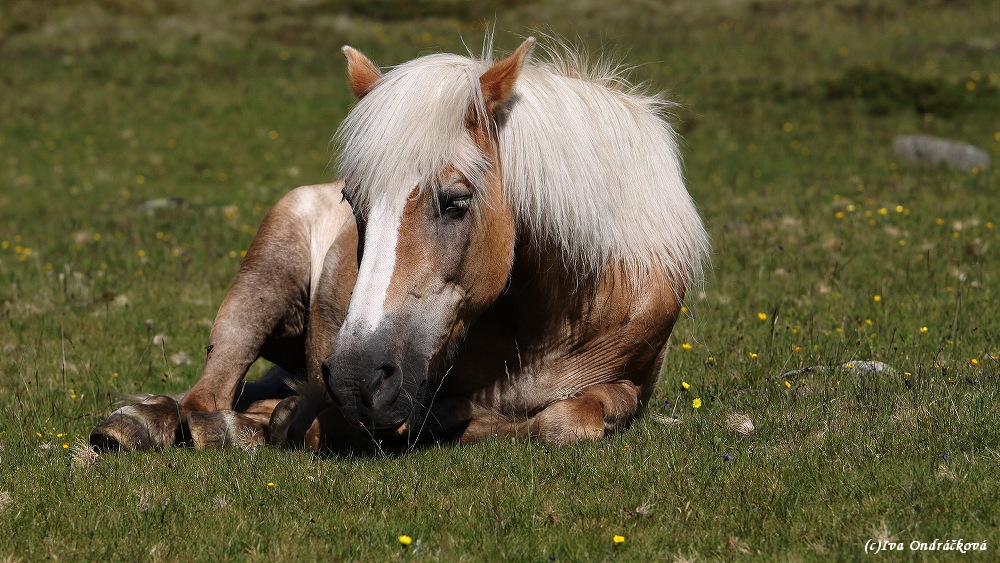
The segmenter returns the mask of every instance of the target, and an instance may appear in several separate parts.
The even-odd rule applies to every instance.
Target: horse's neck
[[[509,317],[521,347],[559,353],[555,348],[563,346],[567,351],[606,337],[621,325],[646,312],[648,299],[645,295],[648,291],[671,291],[654,283],[642,288],[627,277],[621,268],[609,267],[602,276],[582,276],[568,268],[559,249],[540,245],[521,239],[517,249],[508,288],[495,307]]]
[[[537,330],[540,334],[551,334],[558,326],[563,330],[574,327],[564,325],[572,324],[590,308],[598,284],[595,280],[582,278],[575,272],[568,269],[557,249],[549,248],[528,242],[522,242],[516,252],[508,288],[500,301],[502,306],[508,306],[519,313],[522,337]]]
[[[653,275],[640,286],[628,281],[621,271],[611,269],[599,280],[582,279],[566,268],[558,250],[538,248],[522,239],[517,250],[508,287],[493,306],[472,323],[463,347],[456,360],[454,375],[446,382],[450,394],[475,396],[477,402],[526,406],[528,400],[543,405],[556,398],[547,395],[553,392],[576,392],[591,384],[628,379],[641,386],[643,399],[647,396],[658,372],[658,360],[679,309],[677,294],[664,276]]]

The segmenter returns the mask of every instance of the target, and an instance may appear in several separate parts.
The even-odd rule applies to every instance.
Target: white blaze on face
[[[397,243],[403,208],[393,205],[383,199],[373,205],[369,214],[365,236],[363,257],[359,269],[359,273],[345,321],[345,326],[355,330],[363,329],[373,333],[378,326],[384,312],[387,293],[395,268]]]

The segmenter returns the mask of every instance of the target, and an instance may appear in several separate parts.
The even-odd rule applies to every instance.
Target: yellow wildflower
[[[692,404],[693,408],[697,409],[701,407],[702,405],[702,400],[699,398],[695,398],[692,402]]]
[[[613,542],[616,544],[621,544],[625,542],[625,537],[621,535],[614,535],[613,538]]]
[[[692,345],[689,343],[686,342],[681,344],[681,348],[686,351],[692,349]]]
[[[682,381],[682,388],[686,390],[690,388],[690,384],[688,382],[684,381]]]
[[[411,545],[412,541],[413,541],[411,537],[407,535],[400,535],[398,538],[399,543],[403,546],[407,546]]]

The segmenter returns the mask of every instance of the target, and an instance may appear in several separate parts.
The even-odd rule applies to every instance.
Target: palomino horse
[[[178,401],[162,395],[120,409],[94,431],[90,441],[101,448],[158,448],[185,442],[200,446],[232,443],[249,437],[335,450],[406,446],[419,439],[474,441],[494,436],[535,436],[551,444],[596,438],[631,422],[649,398],[660,371],[665,344],[680,310],[685,288],[699,276],[708,248],[706,232],[684,184],[674,131],[660,116],[666,104],[660,97],[641,94],[612,70],[587,71],[573,53],[551,54],[546,62],[531,62],[535,38],[529,38],[511,56],[495,62],[445,54],[424,56],[383,73],[360,52],[345,46],[350,84],[359,101],[338,130],[340,183],[299,187],[281,199],[263,221],[211,331],[207,363],[199,382]],[[257,383],[242,383],[248,367],[260,356],[279,365]]]

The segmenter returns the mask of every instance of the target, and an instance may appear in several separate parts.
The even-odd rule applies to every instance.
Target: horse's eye
[[[453,218],[459,218],[465,215],[468,211],[471,205],[471,195],[465,195],[448,199],[443,207],[442,212],[443,214]]]

